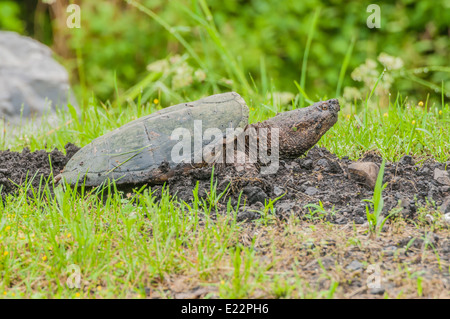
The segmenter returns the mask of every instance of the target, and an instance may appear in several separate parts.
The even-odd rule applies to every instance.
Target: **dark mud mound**
[[[332,211],[336,214],[328,214],[327,218],[336,223],[342,224],[352,221],[362,225],[366,220],[366,203],[362,199],[371,199],[374,190],[349,175],[348,167],[354,162],[346,158],[340,159],[324,148],[313,147],[306,156],[297,159],[281,161],[278,173],[270,175],[246,176],[246,172],[239,174],[232,167],[216,168],[214,177],[218,184],[217,194],[222,193],[231,182],[226,194],[226,200],[231,199],[232,205],[236,204],[240,193],[242,192],[241,202],[246,201],[246,208],[238,216],[238,220],[259,218],[258,210],[262,209],[264,202],[282,196],[274,205],[278,217],[285,218],[292,214],[297,215],[302,218],[306,216],[314,217],[305,205],[321,203],[326,211]],[[417,166],[411,156],[404,156],[398,163],[386,163],[384,181],[389,183],[383,194],[385,203],[383,213],[386,214],[397,206],[405,218],[414,218],[417,212],[418,207],[427,205],[437,208],[450,196],[450,186],[435,179],[435,170],[443,170],[448,169],[445,164],[429,160]],[[184,175],[175,176],[169,180],[169,187],[170,193],[187,202],[193,200],[193,189],[199,181],[199,197],[206,197],[209,190],[212,170],[207,167],[193,170]],[[368,153],[360,161],[376,163],[379,167],[383,159],[373,153]],[[151,190],[162,188],[158,185]]]
[[[32,152],[26,147],[22,152],[0,151],[0,184],[2,196],[7,193],[14,192],[18,187],[14,184],[21,185],[32,180],[32,186],[37,189],[42,175],[46,180],[50,175],[53,168],[53,175],[59,174],[68,161],[80,148],[70,143],[65,145],[66,155],[62,152],[56,149],[49,152],[42,150]]]
[[[277,217],[284,219],[293,214],[302,218],[316,218],[305,205],[311,204],[322,205],[325,211],[333,213],[327,215],[327,219],[338,224],[350,222],[361,224],[366,221],[366,203],[362,200],[372,198],[374,189],[349,173],[349,166],[355,163],[347,158],[340,159],[324,148],[313,147],[304,157],[291,160],[281,160],[276,174],[268,175],[252,175],[245,171],[239,173],[232,167],[214,167],[214,182],[217,182],[217,194],[226,192],[220,203],[225,210],[228,199],[235,208],[241,193],[241,204],[245,203],[245,209],[241,209],[237,220],[251,220],[259,217],[265,203],[278,198],[274,205]],[[450,212],[450,181],[436,175],[448,172],[450,165],[429,160],[417,165],[411,156],[404,156],[398,163],[386,163],[384,181],[389,184],[383,192],[384,202],[384,215],[397,206],[405,218],[416,218],[418,207],[427,205],[437,209],[442,205],[441,212]],[[67,156],[56,149],[48,153],[42,150],[34,152],[25,149],[21,152],[0,151],[0,182],[3,196],[16,190],[14,183],[23,184],[28,177],[28,181],[36,174],[31,186],[38,188],[41,176],[47,178],[51,172],[49,158],[50,157],[54,175],[58,174],[64,167],[68,161],[79,148],[70,143],[65,146]],[[194,199],[193,191],[199,182],[198,197],[207,199],[210,189],[212,166],[192,170],[169,179],[168,184],[169,192],[180,200],[189,202]],[[367,153],[359,162],[381,165],[382,159],[374,153]],[[151,187],[157,197],[161,195],[162,185]],[[130,192],[130,188],[124,187],[123,192]]]

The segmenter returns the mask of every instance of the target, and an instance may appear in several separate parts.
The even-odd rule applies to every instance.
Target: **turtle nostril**
[[[328,102],[330,102],[330,107],[332,110],[336,112],[340,111],[340,107],[339,102],[337,99],[332,99]]]

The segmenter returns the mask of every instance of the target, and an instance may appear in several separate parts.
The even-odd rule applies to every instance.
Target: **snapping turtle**
[[[109,179],[119,184],[139,184],[146,183],[155,184],[165,182],[171,177],[196,167],[214,163],[230,162],[240,169],[254,167],[253,162],[249,163],[249,155],[264,151],[269,154],[285,157],[298,157],[318,142],[322,135],[336,123],[340,103],[335,99],[316,103],[311,106],[278,114],[274,117],[261,123],[248,124],[249,109],[239,94],[231,92],[207,97],[194,102],[184,103],[172,106],[133,121],[96,139],[76,153],[69,161],[61,174],[54,179],[58,181],[62,178],[72,186],[84,181],[86,186],[96,186]],[[185,138],[184,150],[178,139],[180,136]],[[233,161],[238,155],[243,155],[245,161]],[[251,148],[249,144],[256,141],[256,147]],[[237,146],[237,140],[244,141]],[[181,149],[184,156],[179,156]],[[209,147],[209,152],[204,152]]]

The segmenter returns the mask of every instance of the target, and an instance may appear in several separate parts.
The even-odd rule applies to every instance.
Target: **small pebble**
[[[320,159],[319,161],[318,159],[317,165],[323,167],[323,168],[327,168],[329,165],[328,161],[325,159]]]
[[[314,187],[307,187],[305,191],[305,194],[309,196],[313,196],[317,194],[320,191]]]
[[[355,180],[364,184],[371,189],[374,189],[376,182],[379,170],[378,165],[372,162],[355,162],[348,166],[348,170],[351,178]]]
[[[281,187],[275,186],[274,187],[274,192],[275,196],[279,196],[283,194],[284,192],[284,191]]]
[[[443,185],[450,186],[450,177],[448,172],[444,170],[440,170],[439,168],[435,168],[434,173],[434,179],[439,183]]]
[[[307,159],[305,160],[301,163],[301,167],[308,170],[312,169],[313,165],[313,161],[311,159]]]
[[[419,169],[419,174],[425,176],[430,174],[430,169],[427,167],[423,167],[420,171]]]
[[[440,206],[440,210],[443,214],[450,213],[450,196],[447,196],[443,201],[442,205]]]
[[[450,226],[450,213],[446,213],[443,217],[443,219],[444,223]]]
[[[370,294],[377,295],[381,295],[385,293],[385,289],[381,287],[379,288],[371,288],[370,290]]]
[[[363,264],[360,262],[356,260],[352,261],[346,268],[348,270],[354,271],[359,270],[363,268]]]
[[[410,155],[406,155],[402,157],[399,162],[401,163],[399,164],[406,165],[414,165],[412,156]]]

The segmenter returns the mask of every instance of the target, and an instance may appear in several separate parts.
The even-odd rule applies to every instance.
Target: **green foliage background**
[[[328,1],[308,0],[304,1],[256,0],[226,1],[216,0],[206,1],[214,20],[209,21],[201,1],[174,0],[106,1],[83,0],[77,2],[81,8],[81,29],[59,28],[54,21],[67,19],[68,13],[52,14],[51,5],[39,14],[49,16],[51,19],[44,19],[35,14],[33,22],[28,18],[38,1],[13,2],[9,1],[0,2],[0,28],[38,37],[44,42],[55,47],[68,49],[61,60],[70,71],[78,95],[90,96],[92,92],[101,100],[113,100],[116,92],[124,92],[147,77],[147,64],[177,54],[187,54],[187,62],[195,68],[201,68],[207,75],[207,82],[199,89],[202,94],[228,89],[243,90],[243,81],[236,73],[238,67],[251,87],[258,87],[262,91],[281,91],[298,92],[293,80],[300,82],[301,67],[307,41],[316,11],[320,9],[309,52],[304,89],[312,99],[334,97],[341,67],[353,38],[354,46],[342,86],[362,86],[350,78],[350,72],[368,58],[375,59],[382,51],[401,58],[407,70],[428,66],[448,66],[449,40],[450,0],[424,1],[399,0],[376,2],[381,8],[381,29],[369,29],[366,25],[368,3],[360,1]],[[447,93],[450,89],[447,70],[421,73],[414,75],[427,82],[420,84],[408,77],[398,76],[392,89],[424,100],[431,87],[425,83],[433,83],[440,89],[443,81]],[[181,36],[191,47],[203,65],[181,44],[177,36]],[[129,2],[139,3],[153,13],[153,17],[132,6]],[[64,42],[55,44],[60,38],[53,37],[58,33],[64,35]],[[170,27],[169,31],[160,24],[160,19]],[[219,82],[223,77],[234,82]],[[214,29],[220,40],[213,38]],[[237,65],[230,65],[234,60]]]

